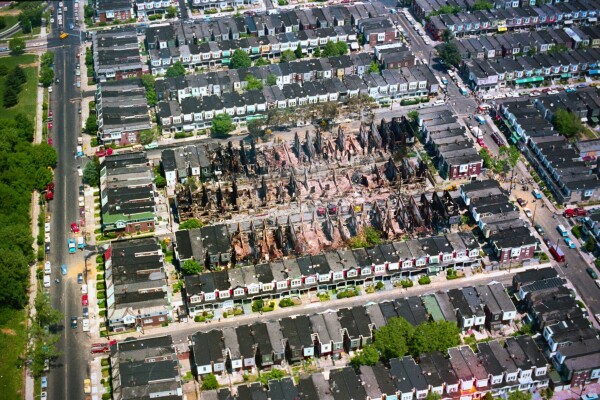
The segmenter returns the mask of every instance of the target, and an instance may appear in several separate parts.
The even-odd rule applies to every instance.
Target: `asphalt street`
[[[468,285],[476,285],[488,284],[494,281],[509,285],[512,281],[512,275],[519,271],[513,269],[512,273],[506,273],[498,277],[492,277],[488,274],[484,273],[472,276],[467,280],[463,279],[447,281],[443,281],[441,284],[421,285],[408,289],[395,289],[371,294],[366,297],[361,296],[331,301],[313,303],[299,307],[281,308],[269,313],[261,314],[254,313],[250,315],[232,318],[206,324],[193,323],[181,324],[175,329],[171,325],[167,331],[173,338],[174,343],[182,343],[187,342],[189,336],[198,331],[205,332],[211,330],[250,324],[259,321],[280,320],[281,318],[299,315],[322,313],[338,309],[383,302],[405,297],[420,296],[435,293],[436,291],[462,287]],[[154,330],[148,330],[144,338],[162,336],[166,333],[153,333]]]
[[[81,322],[77,331],[71,328],[71,316],[82,317],[82,311],[80,287],[77,283],[77,275],[83,269],[83,254],[79,251],[74,255],[68,254],[67,243],[71,222],[77,221],[79,212],[77,201],[80,182],[76,169],[79,162],[73,156],[77,143],[77,136],[81,129],[77,109],[80,97],[79,89],[75,85],[76,54],[79,50],[79,39],[77,33],[73,34],[65,41],[58,38],[61,29],[56,26],[48,37],[48,47],[54,48],[55,58],[54,68],[56,81],[49,102],[54,118],[51,136],[58,155],[58,165],[55,171],[55,197],[49,206],[51,221],[51,247],[49,258],[53,266],[53,279],[60,279],[60,283],[53,285],[50,291],[53,306],[64,314],[64,321],[61,338],[57,346],[62,355],[51,364],[48,389],[49,399],[74,399],[83,397],[83,381],[87,374],[89,355],[88,336],[81,331]],[[65,25],[72,19],[72,6],[64,15]],[[66,276],[61,275],[60,268],[61,264],[66,264],[68,271]],[[56,24],[56,12],[58,1],[54,2]]]

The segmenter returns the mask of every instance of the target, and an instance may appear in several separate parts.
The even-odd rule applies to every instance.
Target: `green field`
[[[0,31],[1,32],[3,32],[9,29],[15,25],[19,20],[19,19],[18,15],[12,15],[0,14],[0,16],[4,17],[6,24],[5,28],[1,30]]]
[[[27,77],[27,81],[23,86],[19,98],[19,103],[15,106],[9,109],[5,109],[2,102],[4,91],[4,85],[5,77],[0,77],[0,117],[11,118],[20,113],[24,113],[33,119],[35,116],[37,97],[37,90],[38,76],[37,67],[32,65],[37,61],[37,56],[28,54],[18,56],[0,57],[0,64],[7,66],[10,70],[17,64],[30,66],[23,68]]]
[[[25,323],[25,310],[0,309],[0,377],[0,393],[3,393],[2,398],[9,400],[22,398],[23,376],[23,365],[20,356],[23,355],[26,340]]]

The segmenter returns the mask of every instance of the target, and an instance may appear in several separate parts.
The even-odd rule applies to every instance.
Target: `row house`
[[[93,68],[95,80],[99,82],[104,82],[108,80],[120,80],[135,77],[140,78],[146,71],[146,67],[142,64],[137,37],[136,29],[131,27],[126,27],[107,30],[100,30],[92,33],[92,47],[94,68]]]
[[[114,21],[117,22],[122,22],[130,20],[134,16],[134,12],[131,0],[94,0],[93,3],[95,18],[97,22],[110,23]]]
[[[225,66],[229,64],[235,50],[240,49],[247,52],[252,59],[261,58],[271,59],[280,56],[281,52],[288,50],[294,51],[299,45],[304,53],[311,54],[318,47],[322,47],[328,42],[346,42],[351,49],[356,49],[358,37],[351,28],[343,26],[332,28],[322,28],[297,32],[287,32],[268,36],[240,38],[236,40],[214,41],[197,41],[187,44],[176,46],[163,47],[165,42],[172,43],[171,27],[154,28],[152,35],[147,44],[150,48],[148,60],[153,75],[164,74],[168,68],[176,62],[180,62],[187,68]],[[165,40],[159,40],[164,35]],[[158,37],[159,41],[154,40]]]
[[[523,30],[540,30],[544,28],[552,28],[569,27],[575,24],[585,25],[595,22],[600,12],[600,6],[594,2],[580,1],[565,3],[545,4],[538,6],[530,6],[507,9],[497,9],[468,12],[460,12],[456,14],[447,14],[432,16],[427,22],[425,28],[437,40],[441,40],[444,31],[448,29],[455,36],[478,35],[489,33]]]
[[[224,113],[229,114],[235,123],[243,123],[257,115],[264,115],[267,110],[275,108],[293,108],[311,104],[330,102],[345,102],[350,98],[363,94],[371,96],[380,103],[387,103],[392,100],[407,97],[421,97],[437,93],[438,83],[428,66],[421,65],[416,67],[397,70],[386,70],[382,75],[374,73],[365,74],[361,78],[357,75],[345,75],[342,80],[337,77],[326,78],[316,81],[294,82],[281,88],[277,86],[267,86],[260,90],[252,90],[240,93],[235,91],[201,96],[202,91],[198,90],[199,97],[185,96],[180,103],[175,100],[158,102],[158,118],[163,132],[191,131],[210,127],[214,116]],[[474,154],[468,150],[451,153],[446,157],[447,167],[453,177],[459,177],[476,175],[481,168],[473,165],[464,170],[462,164],[467,161],[472,161]],[[180,86],[176,95],[195,93]],[[212,85],[213,91],[221,90],[221,86]],[[323,76],[330,75],[330,71],[324,71]]]
[[[317,255],[293,258],[261,264],[232,268],[225,271],[210,272],[185,277],[189,315],[194,315],[206,308],[232,307],[234,302],[239,302],[262,298],[267,299],[287,297],[302,294],[312,290],[323,290],[341,288],[351,285],[370,285],[380,281],[394,281],[417,276],[421,273],[434,273],[449,268],[461,269],[477,263],[479,258],[479,247],[470,243],[470,238],[452,234],[449,239],[443,236],[386,244],[367,249],[339,250]],[[223,259],[228,244],[222,243],[216,253],[216,243],[209,246],[209,235],[201,234],[202,240],[191,239],[200,236],[197,232],[206,231],[213,227],[206,227],[199,230],[180,231],[177,235],[176,254],[180,263],[190,258],[202,263],[210,262],[209,253],[218,255],[218,259]]]
[[[194,9],[205,10],[222,10],[226,11],[229,9],[233,9],[233,7],[245,7],[250,6],[254,7],[262,4],[260,0],[190,0],[189,2],[190,6]]]
[[[533,258],[538,248],[538,241],[531,232],[528,224],[521,218],[514,205],[510,202],[509,197],[495,180],[484,180],[482,181],[475,181],[461,186],[459,190],[461,196],[473,218],[483,232],[493,249],[496,256],[501,263],[509,263],[513,261],[521,261]]]
[[[583,76],[594,76],[600,73],[598,66],[600,62],[600,50],[593,48],[577,49],[561,53],[528,55],[512,58],[469,60],[465,61],[462,67],[462,73],[467,79],[470,87],[476,91],[495,91],[508,86],[516,86],[541,83],[547,80],[552,80]]]
[[[135,8],[137,17],[141,18],[158,13],[165,13],[171,4],[171,0],[135,0]]]
[[[472,142],[466,136],[464,127],[460,125],[457,118],[448,110],[440,111],[420,111],[418,122],[419,133],[423,138],[428,150],[438,161],[437,167],[441,175],[450,179],[462,179],[476,177],[482,172],[483,162]]]

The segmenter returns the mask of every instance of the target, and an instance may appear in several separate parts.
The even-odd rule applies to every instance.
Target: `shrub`
[[[234,316],[243,315],[244,313],[243,309],[241,308],[235,308],[234,310],[234,314],[233,314]]]
[[[206,319],[207,318],[201,315],[197,315],[194,317],[194,321],[197,322],[204,322]]]
[[[413,287],[414,284],[412,280],[408,279],[401,281],[401,286],[404,288],[408,288]]]
[[[101,317],[105,317],[106,315],[106,310],[100,310],[99,312],[99,316]]]
[[[572,232],[575,237],[579,239],[580,237],[581,239],[582,234],[581,230],[581,226],[577,225],[572,228]]]
[[[347,289],[346,289],[337,293],[337,298],[340,299],[354,297],[358,295],[357,290],[353,288],[349,288]]]
[[[284,298],[279,302],[279,306],[283,308],[288,307],[294,306],[295,305],[293,301],[289,298]]]
[[[97,299],[99,300],[101,299],[105,299],[105,292],[103,291],[98,291],[97,295]]]
[[[383,290],[385,286],[383,282],[379,281],[379,283],[378,281],[375,287],[377,291],[378,289],[378,291]]]
[[[101,366],[108,366],[109,364],[109,360],[108,358],[104,358],[102,359],[101,360]]]
[[[423,276],[419,278],[418,282],[422,285],[430,284],[431,282],[431,280],[429,276]]]

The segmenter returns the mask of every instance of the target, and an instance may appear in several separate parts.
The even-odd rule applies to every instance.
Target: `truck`
[[[550,252],[554,258],[557,262],[564,262],[565,260],[565,256],[564,254],[558,245],[554,245],[550,246]]]
[[[573,209],[566,209],[563,214],[565,217],[569,218],[582,216],[586,216],[587,212],[584,208],[575,208]]]

